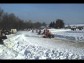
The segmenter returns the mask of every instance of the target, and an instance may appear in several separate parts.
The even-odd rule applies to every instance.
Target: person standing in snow
[[[45,34],[45,30],[44,29],[42,34]]]
[[[38,34],[41,34],[41,30],[40,28]]]
[[[2,35],[1,31],[2,32],[0,29],[0,44],[3,44]]]
[[[7,39],[7,37],[5,36],[3,36],[3,30],[0,30],[0,44],[3,44],[4,46],[4,43],[2,39]]]

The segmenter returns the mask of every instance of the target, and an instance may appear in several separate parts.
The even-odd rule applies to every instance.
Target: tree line
[[[49,24],[49,27],[54,28],[64,28],[65,24],[64,26],[64,21],[61,19],[57,19],[55,23],[54,21]]]
[[[0,29],[8,29],[6,30],[14,29],[21,30],[31,28],[36,29],[34,28],[38,28],[38,29],[42,26],[46,26],[47,25],[44,21],[43,23],[39,22],[32,22],[31,20],[25,21],[16,16],[15,15],[14,13],[10,13],[10,14],[6,12],[4,12],[0,7]],[[49,27],[54,28],[63,28],[64,27],[64,23],[62,19],[57,19],[56,22],[51,22],[49,25]]]
[[[0,29],[8,29],[6,30],[15,29],[20,30],[28,28],[40,28],[42,26],[46,26],[46,23],[44,21],[43,23],[39,22],[34,22],[34,24],[31,20],[25,21],[16,16],[14,16],[16,15],[12,13],[8,14],[7,12],[4,12],[0,7]]]

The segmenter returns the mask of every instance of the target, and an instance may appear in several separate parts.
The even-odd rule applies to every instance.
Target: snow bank
[[[76,44],[76,46],[72,46],[75,45],[75,43],[66,42],[61,40],[56,40],[53,38],[51,39],[38,37],[40,36],[35,33],[30,32],[32,31],[27,32],[29,31],[21,31],[23,32],[19,31],[21,32],[15,33],[17,34],[5,40],[4,39],[4,44],[6,45],[0,45],[0,58],[3,59],[36,59],[34,60],[43,59],[84,59],[84,53],[83,55],[84,49],[84,47],[78,47],[79,43],[78,45]]]

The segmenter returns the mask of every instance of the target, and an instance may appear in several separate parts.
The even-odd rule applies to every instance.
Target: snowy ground
[[[68,40],[76,42],[84,42],[84,29],[82,30],[77,30],[73,31],[70,29],[48,29],[50,30],[52,34],[54,34],[55,37],[61,39]]]
[[[73,42],[72,40],[72,42],[68,40],[61,40],[57,38],[50,38],[52,39],[46,38],[42,38],[42,35],[37,35],[37,33],[33,33],[30,31],[19,31],[15,34],[7,35],[8,39],[4,40],[4,44],[6,45],[0,45],[0,59],[37,59],[35,60],[40,59],[84,59],[84,53],[83,55],[84,51],[84,43],[82,42],[78,43],[80,42]]]

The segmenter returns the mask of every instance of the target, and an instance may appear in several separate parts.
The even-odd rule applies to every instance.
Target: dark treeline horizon
[[[32,20],[29,20],[25,21],[21,19],[17,16],[16,17],[14,13],[10,13],[10,14],[6,12],[4,12],[4,10],[0,8],[0,29],[8,29],[6,30],[14,29],[14,28],[19,30],[24,29],[28,28],[26,29],[30,28],[34,28],[33,29],[37,28],[38,29],[42,26],[46,26],[46,23],[45,22],[41,22],[37,21],[38,22],[32,22]]]
[[[46,26],[44,27],[48,26],[52,28],[63,28],[65,25],[64,21],[61,19],[57,19],[57,20],[50,23],[51,24],[46,24],[45,22],[41,22],[37,21],[38,22],[34,22],[31,20],[26,20],[26,21],[21,19],[13,13],[10,13],[10,14],[6,12],[4,12],[4,10],[0,8],[0,29],[8,29],[6,30],[15,29],[20,30],[32,28],[30,29],[38,29],[42,27],[40,26]]]

